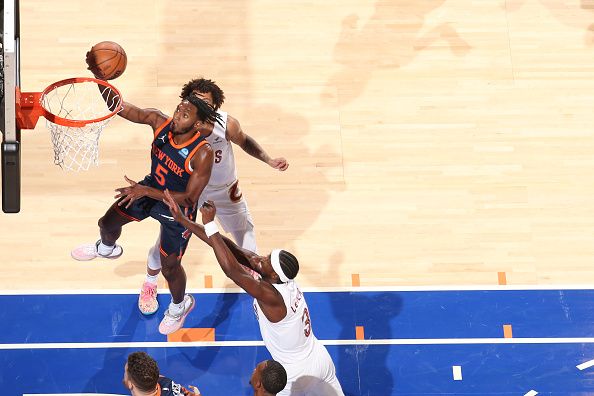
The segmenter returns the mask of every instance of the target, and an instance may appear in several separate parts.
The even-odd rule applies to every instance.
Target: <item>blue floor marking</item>
[[[330,340],[355,339],[355,325],[365,326],[365,339],[436,338],[502,338],[502,324],[512,324],[514,337],[594,337],[594,290],[498,290],[488,291],[310,292],[306,293],[316,337]],[[533,388],[541,394],[576,395],[594,392],[594,367],[581,371],[574,366],[594,357],[594,344],[553,344],[406,345],[328,345],[346,395],[523,395]],[[167,339],[156,331],[169,299],[168,295],[160,295],[161,309],[155,316],[143,317],[136,308],[136,295],[20,295],[0,296],[0,319],[5,325],[0,335],[0,344],[64,342],[162,342]],[[2,394],[95,392],[100,393],[126,393],[121,384],[123,364],[128,353],[136,349],[120,348],[0,350],[0,389],[11,391]],[[256,363],[269,357],[264,347],[252,346],[230,347],[213,346],[184,348],[148,348],[148,352],[157,359],[163,373],[185,384],[197,384],[205,395],[250,395],[247,382]],[[216,341],[246,341],[261,340],[250,297],[243,293],[197,294],[197,307],[187,319],[185,327],[216,327]],[[452,365],[462,365],[463,381],[452,381]]]
[[[500,291],[346,292],[305,292],[310,310],[315,333],[321,339],[355,339],[355,326],[364,326],[366,338],[378,339],[407,338],[493,338],[502,337],[502,324],[512,324],[514,337],[585,337],[594,335],[594,304],[585,303],[594,300],[594,290],[552,290]],[[135,295],[5,295],[0,297],[0,320],[13,323],[0,334],[0,343],[165,341],[165,337],[157,332],[158,324],[169,301],[169,295],[159,295],[161,306],[157,314],[145,317],[138,312]],[[216,340],[260,340],[258,325],[254,318],[251,297],[244,293],[213,293],[196,295],[197,307],[187,319],[186,327],[217,327]]]
[[[534,344],[484,345],[404,345],[327,346],[334,360],[345,394],[377,396],[400,395],[522,395],[531,389],[538,390],[540,395],[553,394],[566,396],[580,392],[594,392],[593,373],[577,371],[574,364],[580,362],[584,354],[594,356],[594,344],[556,344],[550,345]],[[20,395],[24,393],[71,393],[75,392],[126,393],[121,383],[125,358],[133,350],[124,348],[107,349],[73,349],[9,350],[0,352],[0,381],[3,390],[10,389],[9,395]],[[257,362],[269,357],[264,347],[200,347],[196,348],[149,348],[145,350],[157,359],[163,373],[185,384],[196,384],[205,395],[250,395],[247,385],[253,368]],[[463,381],[452,381],[452,365],[462,365]]]

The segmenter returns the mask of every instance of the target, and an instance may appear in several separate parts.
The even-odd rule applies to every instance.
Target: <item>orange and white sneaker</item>
[[[180,329],[183,325],[185,319],[195,306],[195,300],[192,295],[186,294],[183,301],[183,310],[178,314],[174,315],[170,313],[170,308],[166,310],[164,317],[159,326],[159,332],[162,334],[167,335],[172,333]]]
[[[101,241],[100,239],[95,243],[84,244],[77,247],[71,251],[71,257],[79,261],[88,261],[99,257],[111,259],[116,259],[120,257],[123,253],[123,248],[119,245],[115,244],[112,252],[106,255],[103,255],[98,252],[98,247]]]
[[[158,311],[159,305],[157,298],[157,285],[149,282],[144,282],[141,289],[138,301],[138,307],[140,311],[143,315],[149,315],[153,314]]]

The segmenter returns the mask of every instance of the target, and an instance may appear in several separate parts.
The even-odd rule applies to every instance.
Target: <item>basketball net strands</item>
[[[46,118],[46,126],[49,130],[54,153],[54,163],[67,171],[83,171],[98,165],[99,145],[99,138],[103,129],[116,114],[123,109],[123,100],[118,90],[106,81],[86,77],[66,79],[52,84],[41,92],[20,92],[20,58],[19,5],[18,0],[2,0],[2,55],[0,59],[0,108],[0,128],[2,132],[1,160],[2,166],[2,208],[5,213],[16,213],[20,211],[20,135],[21,129],[34,129],[40,116]]]
[[[22,129],[34,129],[40,115],[46,119],[46,126],[50,132],[54,155],[54,163],[65,170],[72,171],[88,170],[92,166],[98,166],[99,144],[99,137],[104,128],[118,112],[122,110],[122,99],[118,90],[106,81],[93,78],[80,77],[62,80],[52,84],[41,93],[22,93],[17,88],[16,99],[16,118],[18,126]]]

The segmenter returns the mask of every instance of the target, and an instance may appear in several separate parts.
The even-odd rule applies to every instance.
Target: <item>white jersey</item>
[[[275,360],[284,365],[307,359],[315,348],[317,340],[313,333],[308,308],[302,292],[295,281],[291,281],[281,284],[272,284],[282,296],[287,309],[287,315],[279,322],[273,323],[268,320],[262,311],[257,301],[254,298],[254,308],[258,321],[262,337],[266,347],[273,358]]]
[[[227,187],[237,180],[236,170],[232,144],[226,137],[226,130],[228,115],[226,112],[218,110],[217,112],[221,117],[221,125],[216,121],[212,133],[205,138],[211,146],[214,153],[214,162],[210,179],[208,184],[208,188],[218,189],[219,188]]]

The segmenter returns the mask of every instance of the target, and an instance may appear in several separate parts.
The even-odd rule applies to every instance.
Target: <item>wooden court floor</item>
[[[182,85],[196,75],[216,80],[228,96],[223,109],[239,119],[245,131],[257,139],[273,156],[285,156],[291,164],[287,172],[279,173],[235,149],[241,186],[254,218],[261,252],[280,246],[294,252],[301,261],[300,283],[306,286],[350,286],[356,273],[362,286],[458,284],[497,284],[501,272],[509,284],[594,284],[594,131],[592,126],[594,99],[594,0],[397,0],[386,1],[346,0],[338,2],[216,0],[148,0],[104,1],[99,5],[74,1],[21,0],[22,90],[36,91],[61,78],[90,75],[85,69],[84,54],[96,41],[111,40],[120,43],[128,53],[128,69],[115,83],[129,103],[173,111]],[[53,166],[49,136],[42,121],[34,131],[23,132],[22,213],[0,216],[1,239],[0,289],[58,289],[137,288],[143,280],[146,253],[157,235],[157,223],[149,220],[125,227],[121,240],[126,254],[117,261],[74,262],[68,254],[74,245],[98,239],[97,220],[112,202],[114,188],[124,186],[124,175],[140,180],[149,170],[150,129],[116,118],[101,138],[101,166],[88,172],[70,175]],[[209,275],[215,288],[228,285],[210,250],[195,239],[184,258],[189,287],[203,287]]]

